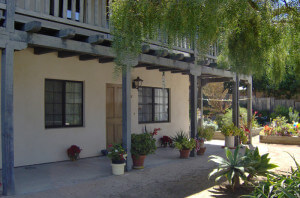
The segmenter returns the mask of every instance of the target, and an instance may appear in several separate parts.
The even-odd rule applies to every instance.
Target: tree
[[[231,105],[231,101],[226,101],[231,99],[231,97],[227,98],[228,90],[229,89],[224,89],[224,83],[221,82],[217,83],[210,83],[205,86],[204,85],[203,91],[204,95],[209,98],[208,103],[214,111],[215,112],[226,113],[226,111]]]
[[[199,59],[203,57],[210,45],[217,42],[220,50],[218,60],[219,65],[223,68],[229,68],[234,71],[241,73],[262,75],[265,72],[274,79],[280,79],[285,73],[285,65],[289,65],[294,67],[297,74],[300,74],[300,54],[299,52],[300,40],[299,0],[188,0],[114,0],[111,4],[111,17],[113,40],[113,48],[117,54],[116,62],[119,66],[122,65],[122,60],[128,57],[128,54],[135,56],[140,53],[142,43],[159,37],[163,35],[166,47],[171,47],[179,40],[186,38],[190,46],[194,46],[199,53]]]

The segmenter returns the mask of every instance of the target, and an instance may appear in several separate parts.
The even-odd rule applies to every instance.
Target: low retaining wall
[[[219,131],[216,131],[214,134],[213,138],[211,139],[224,140],[225,140],[225,136]],[[252,129],[252,137],[259,135],[259,132],[264,128],[262,127],[258,128],[256,128]]]
[[[264,143],[279,144],[296,145],[300,145],[300,137],[281,136],[264,136],[260,135],[260,143]]]

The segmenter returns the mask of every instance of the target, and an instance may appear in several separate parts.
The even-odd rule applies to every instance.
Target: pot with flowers
[[[145,132],[141,134],[132,134],[131,137],[131,151],[133,163],[133,168],[136,169],[143,169],[144,167],[144,161],[146,157],[146,155],[154,153],[156,149],[156,140],[154,137],[160,129],[161,128],[157,128],[152,132],[148,133],[146,129],[145,128]]]
[[[113,175],[122,175],[124,174],[124,170],[126,158],[127,156],[126,152],[123,148],[121,144],[113,144],[108,146],[108,156],[111,160],[112,172]]]
[[[225,147],[232,148],[234,148],[234,142],[235,136],[237,136],[241,134],[241,129],[237,127],[232,123],[231,124],[225,125],[221,128],[221,132],[225,137]]]
[[[205,153],[206,149],[205,145],[204,147],[204,142],[207,141],[211,140],[214,134],[215,130],[215,128],[211,126],[203,128],[202,127],[198,128],[197,138],[196,143],[197,141],[197,155],[203,155]]]
[[[183,131],[179,131],[173,139],[174,140],[175,148],[177,148],[179,150],[180,154],[180,158],[188,158],[191,150],[196,147],[196,143],[195,139],[189,139]]]
[[[67,150],[67,154],[69,158],[71,161],[75,161],[78,160],[79,156],[80,153],[82,149],[76,145],[74,145],[70,146]]]

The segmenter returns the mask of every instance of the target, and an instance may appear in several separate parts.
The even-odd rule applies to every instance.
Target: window
[[[139,88],[138,93],[139,104],[138,115],[139,123],[146,123],[165,122],[169,122],[169,89],[156,88],[148,87],[141,87],[143,88]]]
[[[54,80],[46,79],[45,82],[45,127],[47,128],[68,127],[83,126],[83,82],[70,81],[58,80]]]

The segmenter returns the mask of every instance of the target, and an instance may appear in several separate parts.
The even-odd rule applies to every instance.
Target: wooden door
[[[114,143],[122,143],[122,85],[114,84],[107,84],[106,89],[106,141],[107,145]]]

